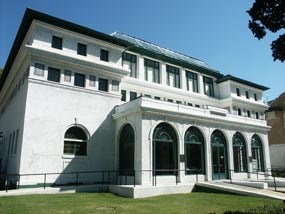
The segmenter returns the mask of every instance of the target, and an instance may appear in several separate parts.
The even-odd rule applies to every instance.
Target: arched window
[[[184,141],[185,145],[185,164],[186,174],[194,174],[198,173],[203,175],[205,171],[204,168],[204,140],[202,133],[200,132],[198,128],[194,127],[190,127],[186,132]]]
[[[177,139],[175,131],[169,124],[165,123],[161,123],[155,128],[153,136],[153,164],[154,174],[161,175],[173,175],[177,173]]]
[[[70,127],[66,132],[64,136],[64,154],[72,155],[85,156],[87,155],[87,136],[84,130],[81,128],[77,126],[72,126],[74,127]]]
[[[247,163],[246,148],[246,144],[244,139],[240,132],[236,132],[233,137],[233,149],[234,167],[234,171],[237,172],[246,172],[247,170]]]
[[[227,152],[226,140],[225,137],[221,131],[217,130],[216,130],[212,133],[211,138],[212,158],[212,165],[213,179],[226,179],[228,174]]]
[[[258,135],[254,134],[251,140],[252,159],[253,169],[255,171],[264,171],[264,167],[263,152],[262,144],[261,140]]]
[[[119,140],[119,174],[122,175],[128,175],[130,176],[134,175],[134,150],[135,138],[134,131],[131,125],[129,124],[128,124],[124,126],[121,132]]]

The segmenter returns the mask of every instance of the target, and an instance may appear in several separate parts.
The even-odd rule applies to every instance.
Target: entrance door
[[[227,178],[226,173],[226,156],[225,147],[223,146],[212,146],[212,164],[213,176],[213,180],[221,179],[225,179]]]
[[[215,130],[212,135],[211,138],[212,158],[212,172],[213,180],[222,179],[227,179],[228,170],[227,167],[227,153],[226,140],[224,136],[221,131],[217,130]]]

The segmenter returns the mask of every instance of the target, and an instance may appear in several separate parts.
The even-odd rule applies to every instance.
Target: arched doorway
[[[227,179],[228,172],[227,153],[227,148],[226,141],[225,137],[221,131],[217,130],[216,130],[212,133],[211,138],[212,158],[212,174],[213,180],[222,179]]]
[[[131,125],[127,123],[122,129],[119,139],[119,175],[129,176],[133,176],[134,174],[134,160],[135,138],[134,131]]]
[[[253,172],[254,171],[260,171],[264,172],[264,167],[263,150],[262,143],[260,137],[258,135],[254,134],[251,140],[252,159]]]
[[[234,167],[234,171],[237,172],[246,172],[247,170],[247,161],[246,144],[245,140],[241,134],[242,133],[236,132],[233,136],[233,149]]]
[[[204,147],[204,140],[203,136],[201,132],[198,128],[194,127],[191,127],[186,131],[184,140],[185,148],[185,173],[188,174],[195,174],[199,173],[200,174],[204,174],[205,172]]]
[[[177,165],[178,167],[177,158],[177,137],[174,129],[167,123],[161,123],[155,128],[153,136],[153,166],[154,174],[157,175],[173,175],[177,174]]]

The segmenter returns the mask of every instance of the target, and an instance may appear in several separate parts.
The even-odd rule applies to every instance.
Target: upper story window
[[[240,96],[240,89],[238,88],[236,88],[236,92],[237,96]]]
[[[238,115],[241,116],[242,114],[242,112],[240,108],[238,108]]]
[[[126,101],[126,90],[121,90],[121,101]]]
[[[44,76],[44,73],[45,65],[39,63],[35,63],[34,74],[35,75],[40,76]]]
[[[168,65],[166,65],[167,77],[167,83],[168,85],[173,87],[180,88],[180,72],[179,68]]]
[[[62,45],[63,39],[62,38],[57,36],[53,36],[52,39],[52,47],[58,49],[62,50]]]
[[[148,59],[144,59],[145,73],[145,80],[148,81],[154,82],[156,83],[160,83],[160,75],[159,66],[159,62]]]
[[[122,55],[123,65],[123,66],[128,68],[131,71],[130,74],[131,77],[137,78],[137,56],[135,55],[124,52]]]
[[[85,76],[84,74],[76,73],[75,72],[74,79],[74,85],[77,86],[81,87],[85,87]]]
[[[249,93],[250,92],[246,91],[245,90],[246,98],[249,99]]]
[[[119,91],[119,81],[115,80],[112,80],[112,90],[115,91]]]
[[[107,93],[108,89],[108,80],[107,79],[99,78],[99,85],[98,89],[101,91],[106,91]]]
[[[251,117],[251,113],[248,109],[247,112],[247,117]]]
[[[71,82],[71,71],[69,70],[65,70],[64,73],[64,81],[67,82]]]
[[[130,101],[135,100],[137,97],[137,93],[132,91],[130,93]]]
[[[86,56],[87,54],[87,45],[86,44],[78,43],[77,48],[77,54],[79,55]]]
[[[256,93],[254,93],[254,100],[257,101],[258,101],[258,98]]]
[[[96,77],[93,75],[89,75],[89,86],[94,87],[95,87],[95,85]]]
[[[214,97],[214,90],[213,79],[205,76],[203,76],[204,88],[204,93],[209,96],[212,97]]]
[[[187,86],[187,90],[190,91],[198,93],[198,78],[197,74],[189,71],[186,71],[186,76]]]
[[[100,60],[108,62],[109,60],[109,51],[102,49],[101,48],[100,55]]]
[[[60,69],[49,67],[48,68],[48,78],[46,78],[50,81],[56,82],[60,82]]]

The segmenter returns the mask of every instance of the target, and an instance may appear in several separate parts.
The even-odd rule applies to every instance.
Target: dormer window
[[[53,36],[52,39],[52,47],[58,49],[62,50],[62,45],[63,39],[62,38],[57,36]]]

